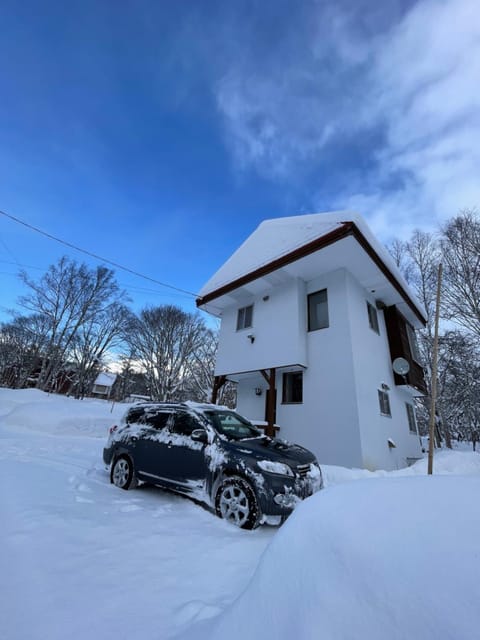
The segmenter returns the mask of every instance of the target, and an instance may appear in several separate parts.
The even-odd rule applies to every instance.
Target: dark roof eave
[[[234,280],[203,296],[196,299],[197,308],[204,305],[234,290],[313,253],[348,236],[352,235],[399,293],[423,325],[427,324],[426,320],[404,288],[384,263],[358,228],[353,221],[343,222],[340,227],[266,264]]]

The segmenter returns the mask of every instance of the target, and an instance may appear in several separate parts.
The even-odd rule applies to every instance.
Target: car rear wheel
[[[111,470],[111,482],[116,486],[122,489],[126,490],[134,488],[137,484],[132,463],[130,459],[124,455],[115,460]]]
[[[216,512],[218,516],[239,527],[245,529],[253,529],[258,526],[260,519],[260,511],[255,494],[249,483],[242,478],[238,477],[231,477],[224,480],[217,491],[215,501]]]

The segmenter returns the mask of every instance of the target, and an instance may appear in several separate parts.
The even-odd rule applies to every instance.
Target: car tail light
[[[115,426],[110,427],[109,432],[111,434],[115,432],[118,428],[118,426],[117,425],[113,425]]]

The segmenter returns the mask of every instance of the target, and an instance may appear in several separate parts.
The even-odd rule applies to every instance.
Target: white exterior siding
[[[350,331],[352,342],[355,391],[357,397],[362,453],[362,467],[373,469],[381,468],[390,469],[405,467],[406,458],[420,457],[421,453],[418,436],[410,434],[405,406],[406,401],[411,401],[411,395],[395,386],[383,313],[378,309],[379,335],[369,327],[367,301],[375,306],[374,294],[362,288],[352,275],[347,274],[347,296],[349,309]],[[392,417],[381,416],[378,399],[378,391],[383,383],[389,387],[388,392]],[[398,447],[393,449],[387,445],[390,437]]]
[[[337,464],[340,459],[346,466],[359,466],[361,462],[361,454],[357,407],[355,394],[350,392],[354,385],[352,352],[346,293],[346,271],[341,269],[310,281],[306,284],[306,294],[327,288],[328,301],[329,327],[307,332],[307,345],[309,356],[309,365],[304,374],[304,400],[302,405],[284,405],[278,414],[279,424],[283,426],[280,414],[286,418],[285,423],[292,421],[294,428],[285,429],[287,439],[296,440],[314,451],[321,461],[328,464]],[[303,302],[303,308],[308,307],[306,295]],[[303,331],[307,331],[306,324]]]
[[[244,370],[253,370],[251,362],[262,363],[259,369],[297,364],[295,357],[303,341],[306,352],[303,373],[303,402],[299,404],[282,404],[282,370],[276,371],[277,402],[276,423],[281,426],[280,437],[302,444],[314,452],[321,463],[356,467],[393,469],[405,466],[407,458],[420,457],[419,438],[409,431],[405,402],[412,400],[409,394],[395,386],[392,372],[386,331],[382,312],[378,310],[379,334],[369,327],[367,300],[375,306],[374,294],[365,290],[347,270],[339,269],[301,285],[297,283],[297,311],[293,303],[292,291],[276,290],[274,301],[276,313],[291,328],[291,335],[270,330],[272,319],[269,313],[255,315],[252,332],[256,337],[253,346],[246,340],[245,331],[236,332],[236,309],[230,312],[230,321],[221,327],[244,337],[239,346],[239,352],[247,353]],[[254,420],[265,420],[265,391],[268,386],[259,373],[239,380],[237,404],[239,412]],[[307,295],[326,288],[328,295],[329,328],[307,332]],[[392,417],[381,416],[377,393],[382,384],[388,385]],[[220,342],[231,343],[231,337],[221,333]],[[256,348],[261,355],[257,361],[250,358]],[[388,445],[389,437],[398,445],[392,450]],[[255,396],[256,387],[262,388],[262,396]]]
[[[377,242],[359,215],[343,212],[317,214],[264,221],[203,287],[197,305],[222,318],[215,374],[238,382],[238,409],[250,419],[264,421],[266,417],[266,393],[268,384],[260,372],[276,370],[276,422],[281,428],[279,436],[309,447],[322,463],[361,467],[391,469],[405,466],[407,459],[421,456],[419,438],[410,432],[405,404],[414,400],[393,374],[390,350],[383,311],[377,310],[379,333],[370,328],[367,301],[375,308],[377,299],[386,307],[393,357],[406,356],[411,366],[408,382],[420,392],[424,389],[421,370],[404,344],[404,320],[418,328],[425,319],[425,313],[385,249]],[[308,331],[307,295],[327,289],[329,327]],[[283,373],[303,371],[303,397],[301,403],[282,404]],[[254,304],[252,326],[237,331],[238,309]],[[391,417],[381,416],[378,395],[383,386],[389,397]],[[289,389],[295,398],[297,386]],[[317,327],[324,322],[319,315]],[[389,439],[397,445],[389,448]]]
[[[215,372],[216,375],[238,373],[274,367],[287,366],[293,364],[306,365],[307,359],[305,329],[305,284],[299,279],[293,279],[288,284],[270,289],[261,295],[243,300],[225,311],[222,318]],[[238,308],[254,304],[252,327],[236,331]],[[252,335],[256,338],[253,343],[249,340],[248,335]],[[268,295],[267,301],[262,299]]]

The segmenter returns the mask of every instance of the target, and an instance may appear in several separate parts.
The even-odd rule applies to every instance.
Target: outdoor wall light
[[[248,336],[247,334],[247,339],[249,339],[252,344],[253,344],[255,340],[255,336],[253,334],[249,334]]]
[[[262,394],[262,388],[257,387],[256,389],[255,387],[255,395],[257,396],[261,396]]]

